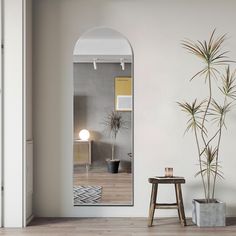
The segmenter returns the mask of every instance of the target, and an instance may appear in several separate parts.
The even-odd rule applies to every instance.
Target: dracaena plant
[[[116,111],[111,111],[106,117],[104,120],[103,124],[105,125],[106,129],[109,133],[112,139],[112,158],[110,159],[114,160],[114,152],[116,139],[118,134],[122,129],[126,129],[127,128],[126,123],[127,123],[122,116],[122,114]]]
[[[181,108],[181,110],[187,114],[188,118],[186,132],[192,130],[193,132],[197,148],[199,169],[195,176],[201,176],[206,203],[215,198],[215,190],[217,178],[223,178],[223,174],[221,168],[219,160],[220,149],[223,129],[226,127],[225,120],[226,116],[231,109],[236,97],[235,70],[232,72],[230,65],[233,61],[228,58],[228,51],[224,50],[223,45],[226,39],[226,34],[216,37],[214,29],[208,41],[196,41],[186,40],[182,41],[183,48],[203,62],[203,68],[191,77],[190,81],[197,78],[203,78],[206,84],[205,88],[208,93],[208,97],[200,101],[196,99],[192,102],[178,102],[178,104]]]

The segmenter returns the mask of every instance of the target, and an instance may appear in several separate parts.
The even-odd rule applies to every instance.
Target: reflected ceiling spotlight
[[[93,60],[93,64],[94,70],[97,70],[97,59],[95,57]]]
[[[125,66],[124,59],[122,57],[120,60],[120,64],[123,71],[125,70]]]

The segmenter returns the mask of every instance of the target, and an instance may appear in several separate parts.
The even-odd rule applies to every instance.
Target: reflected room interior
[[[126,38],[118,32],[114,30],[106,28],[97,28],[86,33],[78,40],[75,46],[73,56],[74,96],[74,138],[73,177],[73,200],[75,206],[86,205],[133,205],[133,93],[133,60],[132,49]]]

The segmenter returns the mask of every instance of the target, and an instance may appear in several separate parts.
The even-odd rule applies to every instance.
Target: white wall
[[[150,186],[147,181],[148,177],[163,174],[165,166],[172,166],[176,175],[184,176],[187,182],[183,188],[185,206],[187,215],[191,215],[191,200],[203,196],[200,186],[200,180],[193,177],[197,169],[197,159],[196,150],[191,133],[183,138],[183,133],[185,126],[185,118],[176,105],[176,101],[193,98],[198,94],[205,95],[202,80],[188,83],[189,77],[200,68],[200,64],[181,48],[180,41],[186,37],[193,39],[205,39],[216,26],[218,33],[229,32],[230,38],[226,45],[231,51],[231,56],[236,59],[235,0],[200,0],[196,1],[184,0],[150,0],[146,1],[84,0],[34,0],[34,88],[35,174],[35,214],[39,216],[146,216],[148,211],[150,192]],[[134,129],[134,154],[135,158],[134,189],[134,207],[72,207],[72,146],[73,128],[72,119],[73,77],[72,56],[74,45],[80,36],[92,27],[105,26],[110,27],[122,33],[129,39],[134,51],[134,104],[135,108]],[[236,215],[236,202],[235,198],[236,184],[235,158],[236,116],[235,112],[228,117],[228,131],[224,133],[224,138],[221,156],[225,174],[225,180],[218,183],[217,196],[227,203],[227,215]],[[160,200],[172,200],[173,190],[162,187],[160,191]],[[169,216],[176,212],[163,211],[158,215]]]

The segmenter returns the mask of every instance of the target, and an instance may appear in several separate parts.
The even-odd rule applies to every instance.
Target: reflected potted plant
[[[118,173],[119,166],[120,160],[115,158],[115,147],[117,135],[119,134],[121,130],[126,128],[126,123],[121,115],[122,114],[116,111],[111,111],[107,116],[104,121],[104,124],[112,140],[111,157],[111,159],[107,159],[106,162],[107,160],[108,171],[111,173]]]
[[[221,169],[219,157],[222,135],[223,131],[226,126],[225,122],[226,116],[229,113],[236,98],[236,94],[235,71],[231,73],[230,64],[232,61],[227,57],[228,51],[223,50],[223,44],[227,35],[215,37],[215,29],[211,35],[208,41],[198,41],[194,42],[190,40],[186,40],[182,42],[182,46],[189,52],[201,60],[204,64],[203,68],[192,77],[190,81],[197,77],[202,78],[205,82],[208,93],[208,97],[200,101],[196,99],[191,103],[187,102],[178,102],[178,104],[181,108],[181,110],[187,114],[188,118],[186,132],[192,129],[197,149],[199,170],[195,176],[200,176],[204,192],[204,199],[197,199],[193,200],[193,222],[201,227],[218,226],[225,226],[225,204],[215,198],[216,183],[218,178],[223,178],[223,173]]]

